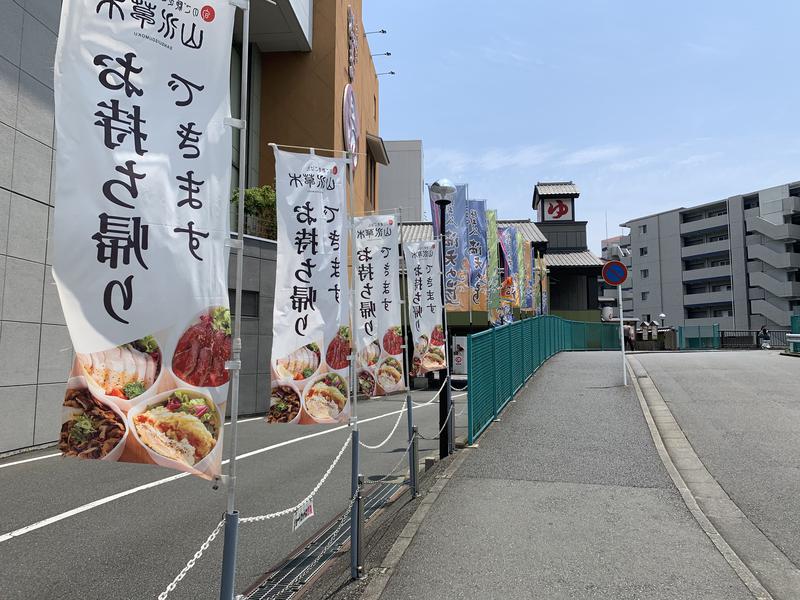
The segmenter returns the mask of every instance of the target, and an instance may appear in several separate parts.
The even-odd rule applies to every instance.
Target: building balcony
[[[727,229],[728,223],[728,215],[721,215],[713,217],[700,219],[698,220],[680,224],[680,232],[682,235],[687,234],[714,230],[717,229]]]
[[[710,267],[683,271],[682,276],[683,282],[691,282],[704,280],[725,279],[730,278],[731,272],[731,268],[729,264],[724,266]]]
[[[762,244],[756,244],[747,246],[748,258],[751,260],[759,260],[775,268],[783,269],[796,268],[800,268],[800,253],[780,252],[775,251]]]
[[[727,253],[729,249],[729,240],[720,240],[722,241],[711,242],[693,245],[691,246],[686,246],[681,249],[681,254],[682,258],[687,258],[724,253]]]
[[[800,298],[800,282],[788,281],[779,280],[764,272],[752,272],[749,274],[750,286],[761,288],[774,295],[780,298]]]
[[[746,220],[746,226],[748,231],[754,231],[774,240],[800,240],[800,225],[790,224],[774,224],[760,217],[748,217]]]
[[[788,328],[791,324],[791,313],[776,306],[767,300],[750,300],[751,313],[763,316],[780,326]]]
[[[684,306],[695,306],[730,303],[732,300],[732,294],[730,290],[725,291],[701,293],[693,294],[684,294],[683,299]]]

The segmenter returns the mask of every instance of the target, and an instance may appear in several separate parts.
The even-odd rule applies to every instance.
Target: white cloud
[[[594,163],[611,161],[622,156],[628,152],[625,147],[617,145],[606,145],[586,148],[571,152],[565,155],[561,160],[560,164],[566,166],[580,166]]]

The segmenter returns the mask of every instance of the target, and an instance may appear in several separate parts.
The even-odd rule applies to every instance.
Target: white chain
[[[448,425],[448,421],[449,421],[453,414],[453,405],[451,405],[448,415],[438,433],[433,437],[427,437],[420,433],[418,433],[419,437],[425,440],[431,441],[432,440],[438,439],[441,435],[444,429]]]
[[[391,431],[385,439],[384,441],[377,445],[373,446],[368,445],[362,442],[359,442],[362,447],[371,450],[376,450],[382,447],[388,443],[396,431],[401,421],[403,415],[407,409],[405,405],[398,415],[397,421]]]
[[[428,406],[435,402],[438,399],[446,384],[446,380],[440,388],[436,393],[429,401],[422,403],[416,403],[412,402],[413,406],[418,408]]]
[[[176,577],[158,597],[158,600],[166,600],[169,594],[176,589],[177,585],[195,565],[197,560],[199,560],[215,539],[223,528],[225,521],[221,520],[200,548]]]
[[[239,523],[247,523],[258,522],[277,518],[291,514],[315,497],[315,496],[326,481],[336,466],[353,439],[349,435],[347,439],[334,460],[326,472],[309,495],[293,507],[288,508],[274,513],[252,517],[240,518]]]
[[[413,444],[413,439],[404,451],[400,459],[396,464],[389,472],[390,473],[377,480],[366,482],[365,485],[375,485],[386,481],[394,477],[399,474],[396,471],[400,465],[408,459],[408,453],[411,448]]]

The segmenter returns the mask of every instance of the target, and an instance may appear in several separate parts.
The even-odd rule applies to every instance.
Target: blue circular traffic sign
[[[603,267],[602,272],[602,277],[606,283],[612,286],[618,286],[626,281],[628,274],[627,267],[620,261],[615,260],[607,262]]]

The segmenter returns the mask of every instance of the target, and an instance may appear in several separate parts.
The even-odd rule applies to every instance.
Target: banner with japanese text
[[[401,318],[399,279],[399,230],[397,217],[393,215],[371,215],[354,218],[354,233],[356,256],[355,276],[357,300],[357,315],[355,344],[359,393],[368,396],[380,396],[405,390],[405,382],[403,348],[404,341]]]
[[[535,316],[542,314],[541,309],[541,276],[540,259],[537,255],[536,251],[532,246],[531,253],[533,269],[532,285],[533,297],[533,308]]]
[[[517,306],[523,308],[525,304],[525,286],[526,280],[525,255],[530,253],[525,250],[529,247],[524,238],[521,232],[517,229],[515,242],[517,275],[517,287],[518,291],[517,298],[518,301]]]
[[[488,280],[487,295],[488,321],[492,325],[501,325],[500,304],[500,295],[499,260],[500,260],[498,247],[499,243],[497,221],[497,210],[486,210],[488,262],[487,275]]]
[[[522,309],[526,311],[534,311],[533,294],[534,270],[534,261],[533,254],[534,252],[532,244],[526,244],[526,249],[523,256],[524,262],[524,275],[523,296]]]
[[[155,4],[99,0],[63,0],[54,72],[56,159],[53,274],[76,355],[68,383],[62,413],[59,448],[66,456],[160,465],[211,479],[220,473],[232,334],[228,297],[229,217],[232,135],[224,120],[230,116],[230,61],[235,8],[224,0],[205,0],[203,8],[180,10],[172,6],[157,10]]]
[[[487,246],[488,242],[487,237],[486,200],[467,200],[467,251],[470,263],[470,298],[472,310],[479,311],[487,311],[487,290],[488,284],[487,271],[488,253]]]
[[[516,229],[512,226],[498,227],[498,233],[504,268],[504,275],[500,289],[500,324],[513,322],[514,318],[513,308],[519,304],[517,267],[516,240]]]
[[[346,185],[347,159],[287,152],[276,148],[276,196],[278,239],[274,301],[270,407],[267,420],[272,423],[327,424],[347,422],[350,411],[350,351],[351,347],[350,304],[348,280],[347,203]]]
[[[445,227],[444,240],[445,258],[444,262],[445,282],[445,301],[448,311],[457,312],[468,312],[470,307],[469,262],[467,251],[467,226],[466,222],[468,185],[464,184],[455,185],[456,189],[452,202],[445,208]],[[434,196],[431,192],[430,202],[434,235],[438,235],[439,230],[439,209],[434,200]]]
[[[447,365],[447,355],[445,335],[442,322],[441,275],[438,242],[406,242],[403,247],[405,261],[409,320],[414,346],[414,350],[410,372],[412,376],[420,376],[426,373],[445,369]]]

